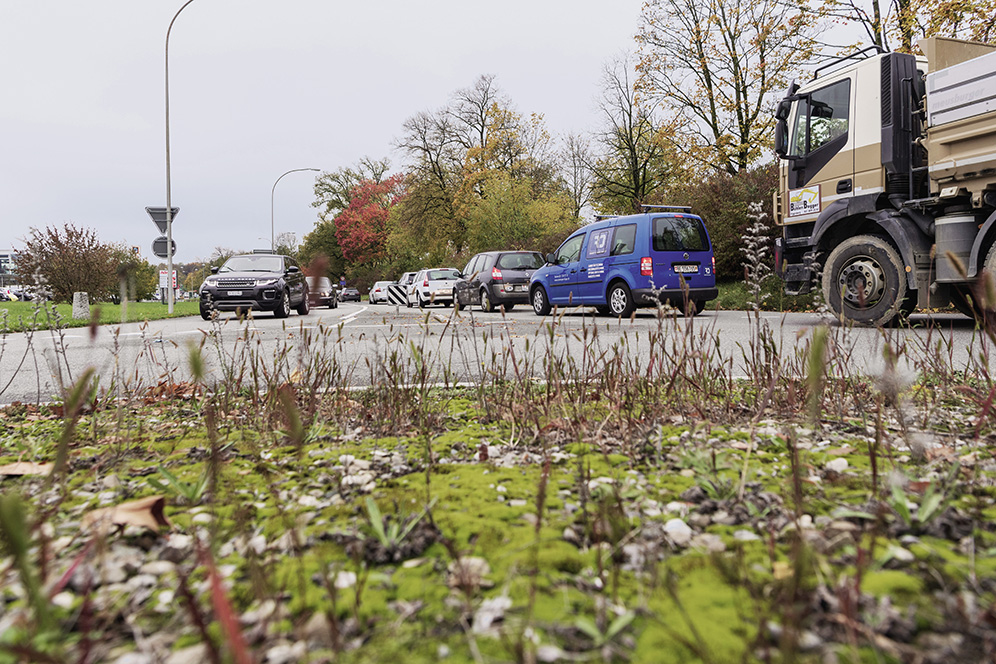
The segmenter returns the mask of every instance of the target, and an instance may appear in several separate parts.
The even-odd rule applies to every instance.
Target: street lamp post
[[[274,183],[271,189],[271,251],[275,253],[275,236],[274,213],[274,194],[277,183],[285,176],[291,173],[305,171],[313,171],[317,172],[321,169],[313,168],[300,168],[290,170],[280,175]]]
[[[168,314],[172,314],[174,310],[175,292],[172,281],[173,269],[172,209],[171,202],[170,159],[169,99],[169,79],[168,60],[169,38],[171,30],[176,19],[179,15],[193,0],[187,0],[176,13],[170,23],[167,31],[165,45],[165,120],[166,154],[166,225],[167,241],[166,245],[167,261]]]

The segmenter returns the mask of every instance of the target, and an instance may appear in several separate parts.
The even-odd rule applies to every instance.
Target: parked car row
[[[448,266],[404,273],[397,282],[377,281],[369,291],[369,303],[390,302],[392,286],[401,288],[407,307],[445,306],[478,307],[483,311],[512,310],[516,304],[530,304],[537,315],[548,315],[554,306],[593,306],[600,314],[628,318],[637,307],[670,304],[691,317],[704,309],[706,303],[718,296],[712,245],[703,220],[682,206],[645,206],[645,213],[603,219],[573,232],[554,253],[545,256],[533,251],[492,251],[475,254],[461,271]],[[336,307],[339,301],[362,301],[356,288],[344,288],[337,294],[328,277],[305,277],[292,258],[287,256],[263,253],[233,256],[220,268],[216,268],[200,287],[201,315],[207,320],[213,311],[265,310],[285,318],[293,307],[304,316],[312,306]]]

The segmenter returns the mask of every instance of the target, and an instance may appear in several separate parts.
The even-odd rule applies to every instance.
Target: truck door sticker
[[[610,240],[613,228],[594,231],[590,234],[589,245],[588,244],[587,258],[596,258],[608,255],[610,246]]]
[[[821,209],[821,192],[820,185],[816,185],[789,191],[789,217],[793,217],[819,213]]]

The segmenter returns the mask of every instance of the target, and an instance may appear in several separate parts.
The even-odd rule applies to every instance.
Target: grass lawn
[[[50,303],[40,306],[34,302],[0,302],[0,332],[9,331],[24,331],[32,329],[47,329],[57,322],[64,327],[84,327],[91,323],[90,319],[73,320],[72,315],[72,305],[68,303],[54,304]],[[167,305],[156,302],[130,302],[125,305],[104,302],[90,304],[91,316],[99,324],[112,324],[162,319],[171,317],[167,312]],[[191,316],[199,313],[197,301],[175,302],[173,317]]]

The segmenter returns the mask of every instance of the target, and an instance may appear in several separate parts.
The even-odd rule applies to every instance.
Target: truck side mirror
[[[778,118],[776,122],[774,136],[774,151],[778,157],[784,159],[787,153],[787,123],[785,119]]]

